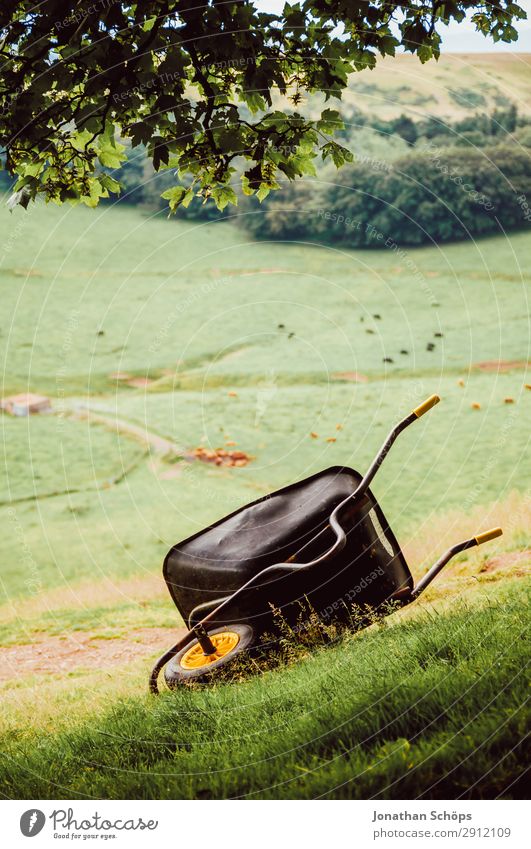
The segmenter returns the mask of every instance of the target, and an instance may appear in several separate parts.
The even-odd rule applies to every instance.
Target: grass
[[[168,694],[155,702],[139,696],[120,702],[98,719],[44,738],[37,749],[30,741],[11,742],[1,759],[0,790],[7,796],[54,798],[310,798],[464,798],[523,797],[523,747],[514,743],[525,737],[527,687],[522,667],[525,656],[521,641],[528,621],[521,588],[507,582],[502,600],[484,599],[472,606],[462,602],[448,615],[421,613],[349,638],[333,647],[314,651],[297,664],[242,683]]]
[[[111,639],[118,636],[126,635],[136,628],[163,627],[171,627],[175,622],[175,614],[162,599],[157,598],[144,601],[140,611],[137,604],[123,599],[120,604],[102,606],[94,605],[87,609],[71,608],[57,608],[50,612],[43,613],[39,616],[21,617],[14,622],[10,620],[0,625],[0,646],[7,646],[27,643],[39,638],[87,632],[97,633],[98,637]]]
[[[227,480],[234,482],[226,496],[235,506],[253,496],[251,488],[263,493],[331,465],[344,464],[365,470],[395,420],[407,414],[415,404],[414,399],[438,392],[444,402],[428,417],[408,431],[385,463],[374,486],[393,522],[406,531],[429,511],[436,512],[467,503],[471,506],[501,497],[511,489],[524,489],[531,467],[525,454],[528,426],[525,415],[531,399],[523,386],[521,370],[501,375],[481,374],[467,379],[463,388],[453,376],[419,374],[414,384],[404,377],[356,385],[334,381],[325,384],[307,383],[286,387],[274,383],[266,397],[263,417],[256,421],[263,389],[230,383],[201,393],[186,390],[139,396],[123,396],[117,401],[120,413],[190,447],[202,441],[213,448],[232,442],[257,458],[249,466],[226,473]],[[204,486],[205,508],[213,518],[219,508],[215,489],[210,500]],[[189,469],[182,477],[191,481],[197,471]],[[504,404],[505,397],[514,397],[515,405]],[[237,391],[237,397],[227,394],[227,388]],[[472,409],[472,403],[481,403],[481,410]]]
[[[0,268],[5,315],[10,319],[1,327],[0,348],[5,392],[29,388],[50,393],[64,404],[74,395],[116,394],[116,383],[108,376],[116,371],[167,379],[168,384],[199,390],[224,382],[261,383],[273,372],[277,382],[323,384],[337,371],[355,370],[380,380],[413,375],[460,374],[475,363],[491,359],[522,360],[528,355],[526,274],[531,252],[528,234],[485,241],[398,253],[391,248],[363,253],[298,244],[277,246],[251,243],[228,223],[195,225],[146,216],[134,209],[73,210],[37,207],[23,218],[0,211],[0,222],[10,250]]]
[[[47,497],[64,493],[108,486],[143,458],[144,453],[139,446],[99,427],[83,430],[79,423],[51,416],[27,417],[23,422],[4,416],[2,427],[4,464],[0,471],[0,491],[5,495],[2,504]]]
[[[157,702],[144,696],[149,662],[133,653],[125,667],[92,669],[73,664],[71,673],[27,676],[2,684],[3,710],[0,728],[6,747],[0,763],[0,789],[6,796],[91,797],[315,796],[519,795],[519,750],[511,751],[521,736],[524,648],[522,634],[525,562],[510,559],[529,544],[528,390],[529,329],[526,284],[531,252],[529,235],[399,253],[391,248],[370,252],[333,251],[317,246],[250,244],[232,224],[189,225],[127,209],[75,210],[37,207],[28,214],[0,212],[0,282],[6,318],[0,328],[3,394],[30,390],[51,395],[54,414],[26,419],[1,418],[3,449],[0,514],[5,529],[0,538],[0,645],[6,647],[76,634],[125,637],[139,628],[169,627],[180,623],[160,577],[161,560],[171,544],[248,501],[329,465],[346,464],[364,470],[393,422],[433,391],[445,402],[405,433],[378,475],[373,487],[418,577],[446,544],[498,523],[506,535],[486,549],[465,553],[428,593],[427,600],[372,630],[306,656],[299,663],[229,686],[166,695]],[[159,454],[115,420],[169,439],[183,450],[234,443],[254,457],[246,468],[219,468]],[[123,385],[110,376],[118,370],[153,381],[144,389]],[[107,426],[77,415],[82,404],[107,418]],[[367,382],[353,383],[351,372],[361,373]],[[490,372],[476,365],[493,361]]]
[[[356,76],[353,86],[347,91],[345,100],[360,109],[386,119],[405,113],[415,119],[427,113],[441,119],[458,120],[472,115],[478,111],[475,104],[478,94],[482,94],[481,112],[491,113],[496,109],[505,108],[513,101],[523,115],[529,112],[529,54],[513,54],[509,52],[494,56],[490,53],[460,54],[443,53],[438,62],[421,65],[416,57],[404,55],[380,61],[374,71],[365,71]],[[464,88],[475,95],[458,99],[452,96],[452,91]]]

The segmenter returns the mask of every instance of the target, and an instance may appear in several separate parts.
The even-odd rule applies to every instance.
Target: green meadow
[[[29,391],[50,396],[52,413],[20,419],[0,414],[3,448],[0,470],[0,651],[3,657],[0,790],[5,796],[30,798],[331,797],[440,798],[522,795],[523,754],[517,746],[525,721],[525,597],[529,539],[529,292],[530,234],[406,251],[385,240],[378,251],[347,251],[312,245],[253,242],[233,222],[191,223],[110,205],[96,211],[38,206],[28,212],[0,210],[0,251],[2,396]],[[505,536],[458,559],[419,603],[364,632],[297,655],[296,661],[229,683],[150,698],[145,693],[150,664],[182,624],[162,582],[161,561],[171,544],[261,495],[334,464],[365,470],[393,423],[434,392],[443,402],[402,436],[372,486],[418,577],[448,544],[500,523]],[[81,650],[53,670],[54,651],[73,638],[97,646],[130,645],[130,653],[118,662],[89,662]],[[199,447],[244,450],[252,459],[244,468],[217,466],[191,459]],[[26,655],[33,645],[53,668],[18,668],[15,649]],[[159,644],[144,646],[147,634],[158,636]]]
[[[43,736],[38,747],[23,738],[4,755],[0,791],[42,798],[438,798],[493,798],[499,795],[524,796],[525,749],[521,742],[526,732],[526,683],[521,673],[521,639],[526,627],[526,607],[520,591],[509,582],[498,599],[459,605],[445,616],[417,615],[413,620],[374,630],[336,646],[317,650],[293,666],[241,683],[201,691],[179,692],[156,702],[139,693],[107,711],[104,717],[90,718],[74,728]]]

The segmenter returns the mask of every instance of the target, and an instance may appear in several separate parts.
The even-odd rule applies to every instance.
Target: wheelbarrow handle
[[[338,521],[339,515],[345,506],[364,495],[395,441],[401,432],[436,405],[440,401],[440,397],[434,394],[419,405],[407,416],[393,427],[364,476],[353,493],[349,494],[345,499],[336,506],[327,525],[323,528],[288,559],[287,563],[293,563],[331,527],[336,533],[336,541],[331,549],[309,566],[322,561],[338,551],[338,546],[343,547],[346,541],[342,535],[342,530]]]
[[[363,494],[368,488],[387,455],[390,449],[400,434],[409,426],[440,402],[440,397],[434,394],[417,407],[407,416],[395,425],[388,435],[366,473],[354,493],[335,509],[340,510],[345,502]]]
[[[164,666],[182,649],[187,645],[190,640],[194,635],[193,631],[189,631],[185,636],[181,638],[178,642],[163,654],[156,662],[151,672],[149,679],[149,691],[154,695],[159,695],[158,680],[159,675]]]
[[[411,600],[417,598],[435,578],[453,557],[465,550],[482,544],[502,535],[503,533],[502,528],[496,527],[457,544],[448,549],[436,562],[416,585],[411,594]]]
[[[435,406],[440,400],[440,396],[433,394],[413,410],[412,413],[416,418],[420,418],[422,416]]]

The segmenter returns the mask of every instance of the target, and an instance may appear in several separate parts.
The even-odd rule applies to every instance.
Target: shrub
[[[257,238],[288,240],[305,240],[318,238],[319,223],[318,218],[322,204],[320,200],[323,190],[319,183],[306,181],[282,184],[281,190],[270,194],[261,204],[254,198],[244,198],[240,203],[241,216],[238,221],[247,231]]]
[[[470,108],[470,109],[485,105],[486,101],[483,95],[474,89],[460,88],[454,90],[450,89],[449,94],[451,98],[455,103],[464,108]]]
[[[531,178],[528,153],[513,147],[498,146],[479,150],[470,147],[445,149],[430,148],[413,153],[379,168],[368,165],[357,165],[339,173],[340,181],[333,185],[299,184],[265,200],[261,215],[243,218],[245,226],[256,235],[265,238],[287,239],[300,238],[343,244],[353,247],[379,247],[389,238],[397,244],[411,245],[479,237],[504,230],[520,229],[529,225],[522,211],[522,197],[531,198]]]

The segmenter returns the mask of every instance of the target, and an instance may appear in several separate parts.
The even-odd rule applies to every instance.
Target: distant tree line
[[[434,147],[396,160],[385,170],[358,165],[342,170],[341,179],[333,183],[318,182],[287,185],[282,191],[265,200],[260,209],[248,203],[241,222],[256,238],[306,240],[340,244],[347,247],[380,247],[388,238],[397,244],[416,245],[479,237],[529,226],[528,204],[531,197],[531,172],[528,154],[507,146],[499,146],[482,151],[454,149],[440,151]]]
[[[388,121],[365,119],[365,123],[390,138],[400,136],[409,144],[406,155],[388,161],[368,156],[352,166],[346,166],[337,174],[319,174],[316,181],[285,185],[281,192],[271,194],[260,206],[244,199],[241,224],[257,238],[303,240],[336,243],[351,247],[379,247],[386,238],[403,245],[416,245],[479,237],[499,232],[530,227],[531,185],[531,125],[527,119],[519,117],[516,108],[511,105],[490,115],[475,115],[450,124],[432,118],[414,123],[407,115]],[[352,122],[358,127],[364,122],[364,116],[356,115]]]
[[[507,107],[494,110],[491,114],[483,113],[476,113],[455,121],[446,121],[431,115],[424,119],[414,120],[409,116],[404,114],[389,120],[370,116],[357,109],[351,110],[350,114],[342,116],[345,122],[345,128],[337,133],[339,139],[349,141],[354,128],[369,127],[388,137],[398,135],[412,146],[425,139],[430,140],[439,145],[466,146],[476,146],[483,147],[490,146],[506,139],[507,134],[514,134],[517,139],[521,135],[528,136],[527,130],[531,129],[531,121],[527,116],[519,115],[515,104],[510,103]]]

